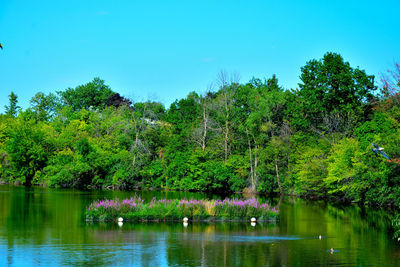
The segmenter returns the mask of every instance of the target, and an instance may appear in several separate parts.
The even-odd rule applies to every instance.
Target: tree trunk
[[[225,136],[224,145],[225,157],[224,159],[225,163],[227,162],[228,156],[228,141],[229,129],[228,124],[229,124],[227,120],[226,119],[225,128]]]
[[[248,137],[247,140],[248,138],[249,153],[250,169],[250,176],[251,188],[254,189],[255,189],[254,174],[252,154],[252,152],[250,138]],[[248,135],[248,130],[246,127],[246,131],[247,137]]]
[[[282,191],[279,175],[278,164],[277,164],[278,162],[276,158],[275,161],[275,165],[276,173],[277,181],[279,189],[280,195],[282,195]]]
[[[225,88],[224,95],[225,114],[225,140],[224,144],[225,156],[225,163],[227,162],[228,156],[228,146],[229,128],[229,112],[228,95],[227,88]]]
[[[254,152],[254,167],[253,171],[254,175],[253,173],[254,181],[254,190],[258,181],[256,180],[258,179],[257,174],[258,159],[257,156],[258,147],[256,144],[255,147],[256,148]],[[255,139],[254,142],[255,144]]]
[[[135,150],[137,146],[139,138],[139,131],[137,126],[137,122],[135,120],[135,142],[133,146],[134,154],[135,152],[132,162],[133,167],[135,166],[136,162],[136,154],[137,154]]]
[[[206,145],[207,132],[208,122],[208,115],[206,109],[206,101],[204,98],[203,105],[203,125],[204,129],[203,130],[202,145],[202,149],[204,152]]]

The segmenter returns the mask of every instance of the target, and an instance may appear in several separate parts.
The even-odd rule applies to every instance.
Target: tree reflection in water
[[[129,265],[146,266],[285,266],[325,266],[329,265],[346,266],[399,266],[399,247],[388,233],[389,223],[386,212],[367,209],[362,209],[357,206],[335,206],[322,202],[312,202],[291,198],[284,198],[271,203],[280,205],[280,221],[276,223],[257,223],[254,227],[249,223],[210,223],[190,222],[186,228],[182,223],[132,223],[124,222],[121,227],[116,223],[86,223],[83,216],[85,209],[95,199],[119,197],[120,199],[132,196],[132,192],[85,192],[69,190],[55,190],[43,188],[32,188],[0,186],[0,265],[52,265],[68,265],[125,266]],[[158,192],[144,192],[142,197],[150,199],[154,196],[165,198],[165,194]],[[176,198],[181,196],[169,191],[167,198]],[[202,197],[202,195],[185,193],[184,197]],[[330,248],[334,248],[335,253],[330,253]]]

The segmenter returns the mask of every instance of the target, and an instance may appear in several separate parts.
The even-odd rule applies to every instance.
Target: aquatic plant
[[[393,238],[397,240],[398,241],[400,241],[400,214],[398,213],[397,213],[392,220],[392,224]]]
[[[139,197],[132,197],[121,201],[117,199],[96,201],[90,204],[86,212],[86,219],[92,221],[106,221],[115,220],[120,217],[126,220],[136,221],[155,220],[180,220],[185,217],[191,220],[250,220],[253,216],[259,220],[269,220],[278,218],[279,210],[271,206],[267,203],[260,203],[257,198],[247,199],[201,200],[189,199],[174,200],[160,199],[153,198],[150,202],[146,203]]]

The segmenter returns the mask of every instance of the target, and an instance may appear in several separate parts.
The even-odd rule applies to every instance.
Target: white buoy
[[[123,218],[121,217],[119,217],[118,220],[118,222],[123,222]]]
[[[251,222],[256,222],[256,218],[252,217],[251,220]]]
[[[320,234],[319,237],[320,241],[322,238],[322,236]]]
[[[251,226],[254,227],[256,226],[256,223],[255,222],[251,222]]]
[[[188,223],[187,222],[183,222],[183,226],[186,228],[188,225]]]
[[[118,224],[119,227],[122,227],[123,226],[123,222],[119,221]]]
[[[186,217],[184,217],[183,220],[184,222],[188,222],[188,218]]]

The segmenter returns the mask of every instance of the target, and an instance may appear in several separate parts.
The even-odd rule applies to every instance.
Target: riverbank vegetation
[[[177,100],[167,108],[155,101],[138,102],[124,98],[98,78],[86,84],[49,94],[39,92],[31,99],[29,108],[23,110],[18,107],[18,96],[13,93],[9,94],[9,103],[0,118],[0,175],[3,182],[29,185],[38,184],[53,187],[111,189],[158,189],[224,192],[254,191],[259,193],[288,194],[317,198],[330,198],[338,200],[362,202],[370,204],[400,206],[400,165],[397,159],[400,155],[400,101],[399,66],[382,76],[382,83],[377,83],[374,76],[352,66],[337,53],[326,53],[321,59],[308,61],[301,69],[299,88],[282,88],[275,75],[266,79],[254,78],[244,84],[235,76],[220,71],[215,86],[202,93],[191,92],[187,97]],[[392,159],[388,161],[372,151],[371,143],[379,144]]]
[[[179,200],[153,199],[150,203],[145,203],[140,197],[133,197],[120,201],[118,199],[110,200],[107,199],[93,202],[88,208],[86,212],[86,221],[115,221],[120,218],[130,221],[182,221],[183,217],[189,220],[209,221],[222,220],[249,221],[253,218],[259,221],[269,221],[278,219],[279,211],[266,203],[261,203],[255,198],[243,200],[238,199],[212,200],[205,200],[185,199]]]

